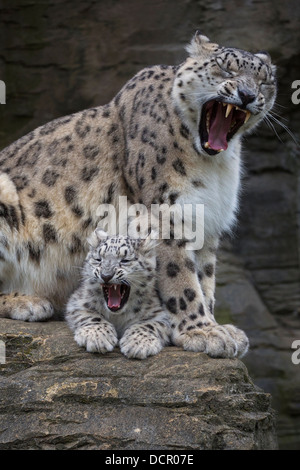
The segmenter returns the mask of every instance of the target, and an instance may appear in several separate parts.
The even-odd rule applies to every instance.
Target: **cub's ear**
[[[160,240],[158,238],[158,234],[157,232],[152,230],[145,239],[141,239],[140,245],[140,249],[143,253],[144,255],[148,256],[155,256],[155,251],[156,247],[160,244]]]
[[[161,241],[154,237],[158,237],[157,236],[156,232],[152,231],[151,231],[146,238],[142,239],[141,240],[139,246],[139,250],[141,254],[145,257],[152,268],[153,269],[155,269],[157,264],[156,257],[156,248],[160,242]]]
[[[204,35],[203,35],[198,29],[193,37],[191,42],[186,48],[187,51],[191,57],[197,57],[197,56],[209,53],[215,52],[219,47],[216,43],[211,43],[208,37]]]
[[[99,243],[104,241],[108,238],[108,234],[104,231],[101,229],[97,228],[88,238],[87,241],[91,247],[96,247],[100,244]]]
[[[99,241],[102,241],[107,239],[108,237],[108,233],[103,230],[99,228],[96,228],[95,231],[95,233]]]

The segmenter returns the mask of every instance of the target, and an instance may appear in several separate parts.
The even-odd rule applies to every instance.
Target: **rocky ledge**
[[[187,352],[175,347],[169,347],[157,356],[141,361],[127,359],[117,351],[104,355],[86,353],[76,345],[68,328],[63,322],[52,322],[32,324],[4,319],[0,320],[0,337],[2,348],[2,362],[5,345],[6,360],[0,367],[0,449],[99,449],[103,450],[140,449],[148,450],[197,449],[277,449],[273,411],[270,405],[270,396],[253,384],[244,365],[240,360],[211,359],[206,354]]]

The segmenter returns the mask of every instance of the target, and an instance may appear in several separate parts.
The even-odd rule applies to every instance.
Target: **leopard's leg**
[[[29,321],[43,321],[52,317],[54,313],[53,305],[46,299],[43,299],[39,297],[24,294],[14,293],[8,294],[0,294],[0,317],[9,318],[16,320]]]
[[[140,321],[128,327],[125,331],[120,341],[120,351],[126,356],[130,358],[144,359],[149,356],[157,354],[169,343],[170,333],[169,315],[162,312],[160,315],[153,319],[149,320]]]
[[[15,242],[15,238],[13,233],[9,234],[8,230],[3,231],[0,226],[0,287],[2,292],[0,294],[0,318],[8,318],[16,320],[29,321],[43,321],[49,319],[54,315],[54,307],[46,295],[40,297],[34,290],[34,284],[33,279],[37,279],[39,275],[39,270],[38,266],[34,266],[30,260],[30,252],[33,258],[32,245],[25,241],[22,243]]]
[[[205,245],[202,249],[194,252],[196,261],[197,275],[203,292],[205,305],[210,314],[214,317],[215,293],[216,267],[217,257],[217,253],[219,241],[216,237],[212,239],[206,240]]]
[[[216,271],[217,257],[217,253],[219,242],[218,238],[211,238],[207,240],[203,249],[195,252],[197,263],[197,273],[204,296],[205,305],[210,314],[214,317],[215,293]],[[234,356],[242,357],[247,353],[249,345],[249,340],[243,331],[230,324],[224,325],[216,325],[211,334],[218,335],[220,339],[220,349],[222,349],[221,338],[223,338],[226,344],[230,347],[231,341],[232,339],[235,343],[235,349]],[[226,346],[223,350],[226,356]],[[219,355],[223,355],[221,350]]]
[[[30,257],[36,258],[39,252],[35,248],[33,244],[28,241],[28,235],[27,230],[24,230],[26,218],[22,207],[20,201],[18,192],[14,183],[6,173],[0,173],[0,288],[2,293],[0,295],[0,318],[8,318],[27,321],[36,321],[45,320],[49,318],[53,315],[54,311],[52,304],[45,298],[38,298],[31,289],[30,292],[23,288],[26,284],[28,275],[26,266]],[[23,230],[27,235],[27,239],[22,236]]]
[[[74,333],[74,338],[78,345],[82,347],[85,347],[88,352],[96,352],[105,353],[113,350],[118,342],[117,332],[113,324],[106,320],[102,313],[96,307],[95,302],[86,302],[86,295],[82,292],[83,286],[82,286],[70,297],[66,309],[66,319],[69,326]]]
[[[213,254],[206,245],[202,250],[203,265],[198,266],[195,252],[186,249],[174,240],[167,245],[158,247],[159,270],[159,292],[162,300],[172,316],[171,322],[172,340],[175,345],[180,346],[187,350],[204,352],[213,357],[233,357],[246,353],[248,342],[245,334],[231,325],[223,326],[217,324],[213,315],[211,302],[214,301],[214,277],[208,270],[203,273],[200,269],[208,264],[212,259]],[[204,280],[205,275],[208,279]]]

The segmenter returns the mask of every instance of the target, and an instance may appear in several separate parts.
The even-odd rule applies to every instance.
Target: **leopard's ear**
[[[271,65],[271,57],[269,53],[265,51],[260,51],[254,54],[254,55],[259,58],[264,62],[270,65]]]
[[[104,241],[108,238],[108,234],[106,232],[99,228],[95,228],[97,229],[88,237],[87,241],[91,247],[97,247],[99,244],[100,243]]]
[[[200,55],[200,56],[215,52],[219,49],[219,48],[218,44],[212,43],[207,36],[203,35],[199,30],[197,30],[190,44],[186,46],[186,49],[190,56],[195,58]]]
[[[275,77],[276,74],[276,66],[272,64],[272,62],[271,57],[269,53],[265,51],[260,51],[254,54],[254,55],[259,58],[265,63],[271,67],[272,72]]]

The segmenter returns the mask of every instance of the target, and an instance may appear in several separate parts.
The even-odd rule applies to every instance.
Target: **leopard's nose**
[[[254,93],[247,89],[243,88],[239,88],[238,91],[239,96],[242,102],[242,105],[246,107],[248,105],[246,104],[252,103],[255,99],[256,95]]]
[[[103,274],[102,272],[101,277],[105,283],[109,282],[112,279],[113,275],[114,274]]]

